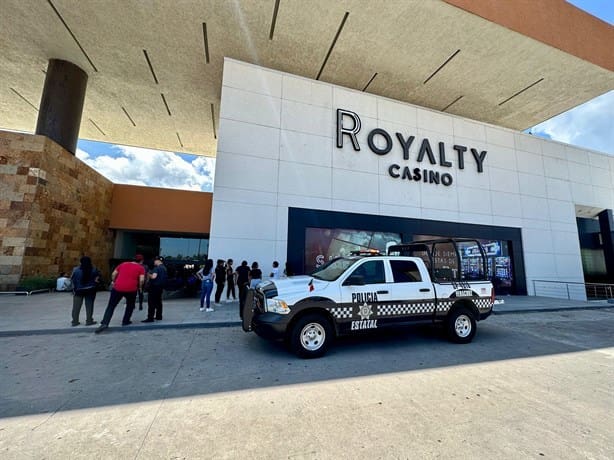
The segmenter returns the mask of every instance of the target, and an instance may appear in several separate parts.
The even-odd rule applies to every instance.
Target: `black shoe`
[[[85,323],[87,327],[88,326],[97,324],[97,321],[91,320],[93,321],[89,321]]]
[[[161,321],[162,319],[162,317],[158,317],[160,318],[156,317],[155,320],[157,321]]]
[[[75,327],[73,326],[77,326],[81,324],[80,322],[72,322],[71,325],[71,326]]]
[[[108,328],[108,326],[104,324],[102,324],[94,331],[97,335],[98,334],[102,332]]]
[[[154,319],[147,318],[147,319],[140,321],[143,323],[150,323],[154,322]]]
[[[132,324],[132,321],[128,321],[126,322],[122,322],[122,326],[124,326]]]

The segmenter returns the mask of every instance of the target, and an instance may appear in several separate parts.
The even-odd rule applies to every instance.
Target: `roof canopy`
[[[171,1],[113,0],[53,0],[34,2],[3,0],[0,39],[0,128],[34,131],[48,58],[66,59],[80,66],[89,76],[80,137],[93,140],[214,156],[224,57],[229,57],[514,129],[525,129],[614,88],[614,28],[561,0],[490,2],[486,0],[387,0],[381,3],[368,0],[258,0],[193,0]]]

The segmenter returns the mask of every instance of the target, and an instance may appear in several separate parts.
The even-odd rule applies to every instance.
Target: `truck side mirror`
[[[364,277],[360,275],[352,275],[347,278],[343,284],[345,286],[360,286],[365,285]]]

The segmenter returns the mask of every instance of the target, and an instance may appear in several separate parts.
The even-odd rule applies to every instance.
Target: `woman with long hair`
[[[210,301],[211,293],[213,289],[213,282],[215,278],[215,274],[213,268],[213,259],[207,259],[204,266],[197,272],[197,276],[201,281],[200,308],[200,312],[205,311],[204,303],[206,299],[206,311],[209,312],[215,311],[210,307]]]
[[[97,289],[101,274],[93,265],[90,257],[84,255],[80,260],[80,265],[75,268],[71,276],[73,287],[72,326],[76,326],[80,324],[79,319],[81,308],[84,300],[85,301],[86,317],[86,325],[92,325],[97,323],[93,318],[94,303],[96,295]]]

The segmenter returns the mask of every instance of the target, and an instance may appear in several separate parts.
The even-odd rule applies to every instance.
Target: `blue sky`
[[[116,183],[200,191],[212,191],[215,167],[215,159],[199,156],[80,140],[78,144],[77,156],[110,180]],[[614,155],[614,90],[527,130],[534,135]],[[609,23],[614,24],[614,0],[567,0],[572,4]]]

